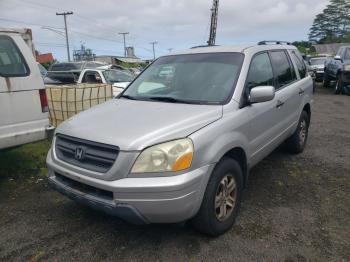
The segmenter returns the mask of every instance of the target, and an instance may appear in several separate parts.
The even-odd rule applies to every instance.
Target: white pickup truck
[[[79,77],[78,82],[79,83],[90,83],[97,84],[95,83],[111,84],[113,89],[113,96],[115,97],[116,96],[124,90],[134,78],[134,76],[124,71],[113,69],[98,68],[96,69],[86,69],[82,71]]]
[[[31,29],[8,29],[0,28],[0,150],[6,148],[12,147],[27,143],[45,139],[47,135],[47,131],[52,130],[49,124],[48,113],[48,106],[44,84],[38,67],[33,55],[33,48],[31,38]]]

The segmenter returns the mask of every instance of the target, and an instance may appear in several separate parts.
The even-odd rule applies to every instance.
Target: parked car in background
[[[141,70],[138,68],[129,68],[129,72],[130,70],[135,76],[136,74],[136,76],[140,74],[142,70]]]
[[[338,51],[336,55],[333,59],[328,60],[325,65],[324,86],[327,87],[330,85],[330,80],[337,80],[334,88],[334,93],[337,94],[345,93],[350,95],[350,86],[349,88],[350,82],[350,46],[342,46]]]
[[[39,63],[37,63],[38,65],[39,70],[42,78],[44,82],[44,84],[51,85],[59,85],[63,83],[57,80],[51,79],[51,78],[47,76],[47,72],[48,72],[44,66],[43,66]]]
[[[47,76],[52,79],[57,80],[64,84],[75,83],[77,82],[81,72],[85,69],[92,69],[100,67],[104,65],[103,63],[99,62],[89,61],[91,62],[72,62],[58,63],[54,64],[49,68]]]
[[[127,72],[136,76],[141,72],[141,70],[137,68],[127,68],[120,65],[114,64],[110,64],[112,65],[105,65],[97,68],[100,69],[115,69],[120,70],[126,72]]]
[[[48,106],[44,84],[36,61],[35,60],[31,49],[23,39],[22,34],[23,30],[7,29],[0,29],[0,149],[12,147],[44,139],[47,137],[47,132],[53,129],[49,126],[48,111]]]
[[[113,89],[113,96],[116,96],[123,91],[134,78],[134,76],[129,73],[125,71],[118,70],[112,69],[86,69],[82,71],[78,80],[78,83],[98,83],[111,84]]]
[[[318,56],[314,57],[311,57],[309,60],[310,69],[314,75],[316,81],[323,81],[324,75],[325,64],[326,62],[329,58],[328,56]]]
[[[172,223],[190,220],[197,229],[209,235],[216,236],[230,229],[238,214],[244,186],[248,181],[249,170],[281,144],[285,142],[288,149],[293,153],[301,153],[306,145],[311,114],[312,94],[312,79],[307,73],[306,67],[300,54],[295,46],[262,42],[254,46],[217,46],[196,48],[158,58],[137,77],[118,98],[94,107],[75,116],[58,127],[47,157],[48,177],[49,184],[59,192],[77,201],[119,217],[133,223]]]

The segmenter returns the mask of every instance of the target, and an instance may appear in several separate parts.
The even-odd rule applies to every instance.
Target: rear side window
[[[252,89],[253,87],[260,86],[272,86],[274,85],[274,81],[273,72],[271,64],[269,57],[267,53],[262,53],[257,55],[252,59],[248,75],[247,78],[247,82],[246,80],[248,90]]]
[[[292,58],[295,62],[298,69],[299,73],[301,79],[306,77],[307,73],[307,71],[306,66],[301,56],[298,52],[294,51],[292,51]]]
[[[20,51],[14,42],[10,37],[6,36],[0,36],[0,75],[4,77],[21,77],[29,75],[29,69]]]
[[[272,51],[270,54],[272,65],[275,73],[276,83],[277,84],[276,89],[278,89],[296,80],[297,80],[294,69],[291,64],[289,58],[288,60],[287,54],[283,51]]]

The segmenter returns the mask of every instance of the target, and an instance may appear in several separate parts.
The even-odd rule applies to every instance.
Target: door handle
[[[284,102],[283,102],[279,100],[278,100],[276,105],[276,109],[277,107],[278,109],[282,107],[284,104]]]
[[[306,92],[302,89],[300,89],[298,94],[301,96]]]

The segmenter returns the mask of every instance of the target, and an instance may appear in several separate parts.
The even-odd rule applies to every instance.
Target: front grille
[[[83,193],[97,197],[105,200],[109,200],[109,201],[113,200],[113,192],[96,188],[92,186],[78,182],[67,177],[61,175],[55,172],[56,179],[61,183],[71,188],[79,191]]]
[[[98,172],[103,173],[107,172],[111,167],[115,161],[118,155],[119,151],[118,147],[90,141],[68,136],[60,134],[56,135],[55,149],[57,157],[61,160],[70,164],[89,170]]]

